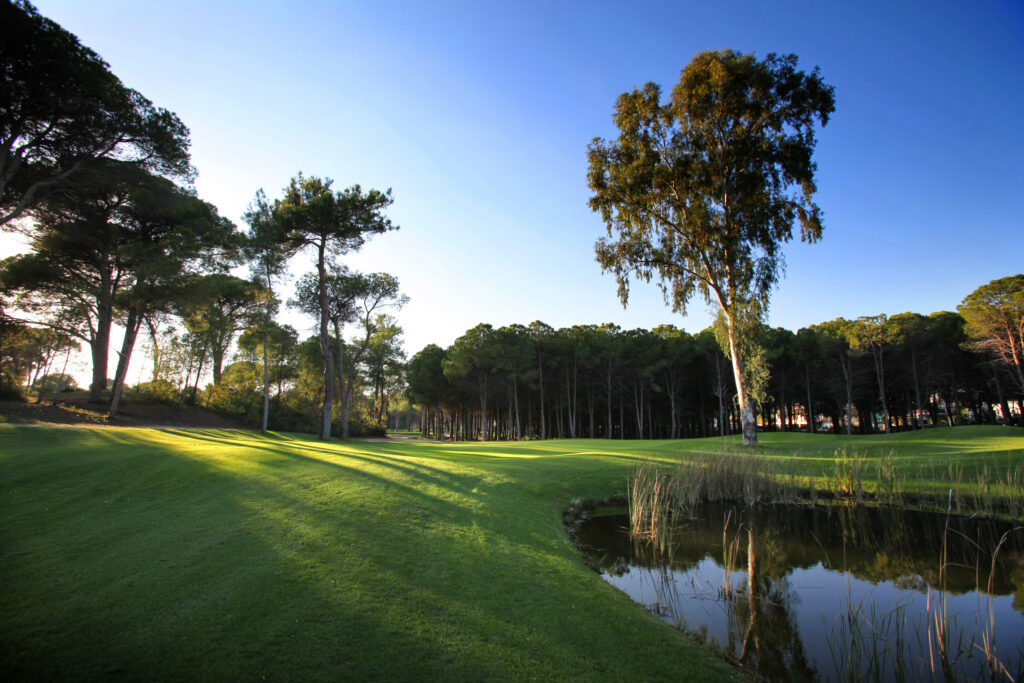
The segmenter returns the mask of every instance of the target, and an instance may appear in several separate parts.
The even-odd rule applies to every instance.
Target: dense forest
[[[422,408],[422,434],[454,439],[589,438],[674,438],[732,434],[740,429],[735,391],[719,328],[712,327],[693,336],[668,324],[651,330],[623,330],[614,325],[583,325],[555,330],[541,322],[497,328],[479,324],[446,349],[430,345],[415,355],[408,365],[409,397]],[[968,337],[965,317],[952,311],[925,315],[910,313],[866,317],[851,321],[838,319],[794,331],[763,326],[757,332],[753,394],[756,400],[759,430],[864,433],[920,428],[940,424],[1020,422],[1024,392],[1013,365],[989,353]]]

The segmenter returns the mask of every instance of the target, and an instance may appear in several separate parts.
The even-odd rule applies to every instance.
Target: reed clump
[[[1011,459],[1004,464],[994,460],[977,463],[972,473],[964,464],[956,463],[939,470],[919,470],[917,478],[930,492],[919,496],[921,504],[928,507],[943,508],[948,504],[952,512],[963,515],[978,514],[993,516],[1004,516],[1014,519],[1024,519],[1024,465]]]
[[[734,453],[704,454],[674,463],[647,461],[636,466],[629,480],[628,496],[631,532],[635,538],[665,548],[676,522],[686,519],[689,511],[706,503],[727,502],[742,505],[801,503],[818,504],[821,499],[855,504],[908,505],[925,509],[946,510],[962,515],[1006,516],[1015,519],[1024,519],[1024,463],[1012,457],[1003,464],[995,460],[977,463],[972,473],[965,465],[956,463],[940,468],[902,465],[894,450],[881,455],[841,448],[836,450],[824,472],[802,472],[800,459],[795,455],[788,458]]]
[[[833,458],[833,465],[832,478],[829,483],[831,492],[836,496],[852,498],[857,502],[862,502],[865,498],[864,475],[867,468],[865,455],[858,451],[849,452],[844,448],[836,451]]]
[[[636,467],[631,478],[628,493],[628,502],[630,518],[630,534],[635,539],[642,539],[663,549],[668,545],[671,534],[672,517],[675,513],[679,495],[677,490],[681,479],[676,472],[667,473],[651,463],[642,463]]]
[[[727,454],[703,456],[668,467],[661,463],[647,462],[637,465],[630,479],[628,493],[631,535],[636,538],[663,548],[667,546],[676,522],[686,518],[688,511],[709,502],[734,502],[745,506],[771,502],[799,502],[801,489],[794,468],[782,469],[773,461],[754,457]]]

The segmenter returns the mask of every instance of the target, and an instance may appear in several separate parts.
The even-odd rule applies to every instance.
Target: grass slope
[[[577,440],[524,443],[322,443],[303,436],[226,431],[0,428],[0,678],[14,679],[94,679],[113,672],[132,679],[517,679],[729,679],[735,671],[636,605],[585,567],[564,534],[560,514],[574,499],[595,500],[625,493],[627,475],[638,461],[720,452],[735,440],[623,442]],[[961,428],[845,441],[833,436],[763,434],[760,455],[794,457],[803,473],[825,473],[836,445],[882,452],[895,448],[902,458],[940,464],[995,458],[1019,463],[1024,454],[1022,429]]]

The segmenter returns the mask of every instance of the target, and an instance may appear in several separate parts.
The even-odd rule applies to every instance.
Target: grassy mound
[[[60,401],[55,403],[47,398],[42,401],[0,401],[0,423],[88,426],[152,427],[157,426],[193,427],[216,429],[233,429],[245,427],[240,420],[211,411],[202,407],[160,402],[134,392],[127,392],[117,416],[112,420],[108,418],[107,402],[96,404],[88,402],[87,392],[77,391],[62,394]]]
[[[227,431],[58,429],[0,426],[0,583],[0,674],[5,679],[94,679],[114,671],[132,679],[516,679],[727,679],[735,674],[728,666],[642,609],[587,568],[565,536],[560,513],[576,499],[595,500],[623,494],[635,463],[732,449],[734,439],[637,442],[587,440],[522,443],[328,443],[301,436]],[[1024,455],[1024,430],[961,428],[916,434],[854,439],[846,445],[939,464],[996,459],[1020,463]],[[825,473],[839,437],[765,434],[759,455],[797,459],[802,470]]]

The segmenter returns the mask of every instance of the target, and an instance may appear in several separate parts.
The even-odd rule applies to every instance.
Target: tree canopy
[[[966,321],[966,330],[979,346],[992,354],[1012,370],[1020,390],[1024,392],[1024,274],[1018,274],[991,281],[969,294],[957,308]]]
[[[63,190],[76,177],[101,170],[97,162],[106,159],[140,166],[154,174],[185,179],[192,175],[189,159],[189,131],[174,113],[158,107],[136,91],[124,86],[101,58],[58,24],[42,16],[27,1],[0,0],[0,226],[17,218],[52,192]]]
[[[219,216],[215,208],[169,181],[134,165],[107,161],[102,172],[78,177],[60,194],[51,195],[38,213],[31,234],[33,252],[8,260],[0,276],[5,291],[20,293],[19,308],[50,316],[49,324],[89,343],[93,358],[92,401],[98,401],[106,384],[111,325],[117,309],[141,313],[140,305],[152,309],[161,296],[158,289],[196,268],[213,266],[232,248],[234,225]]]

